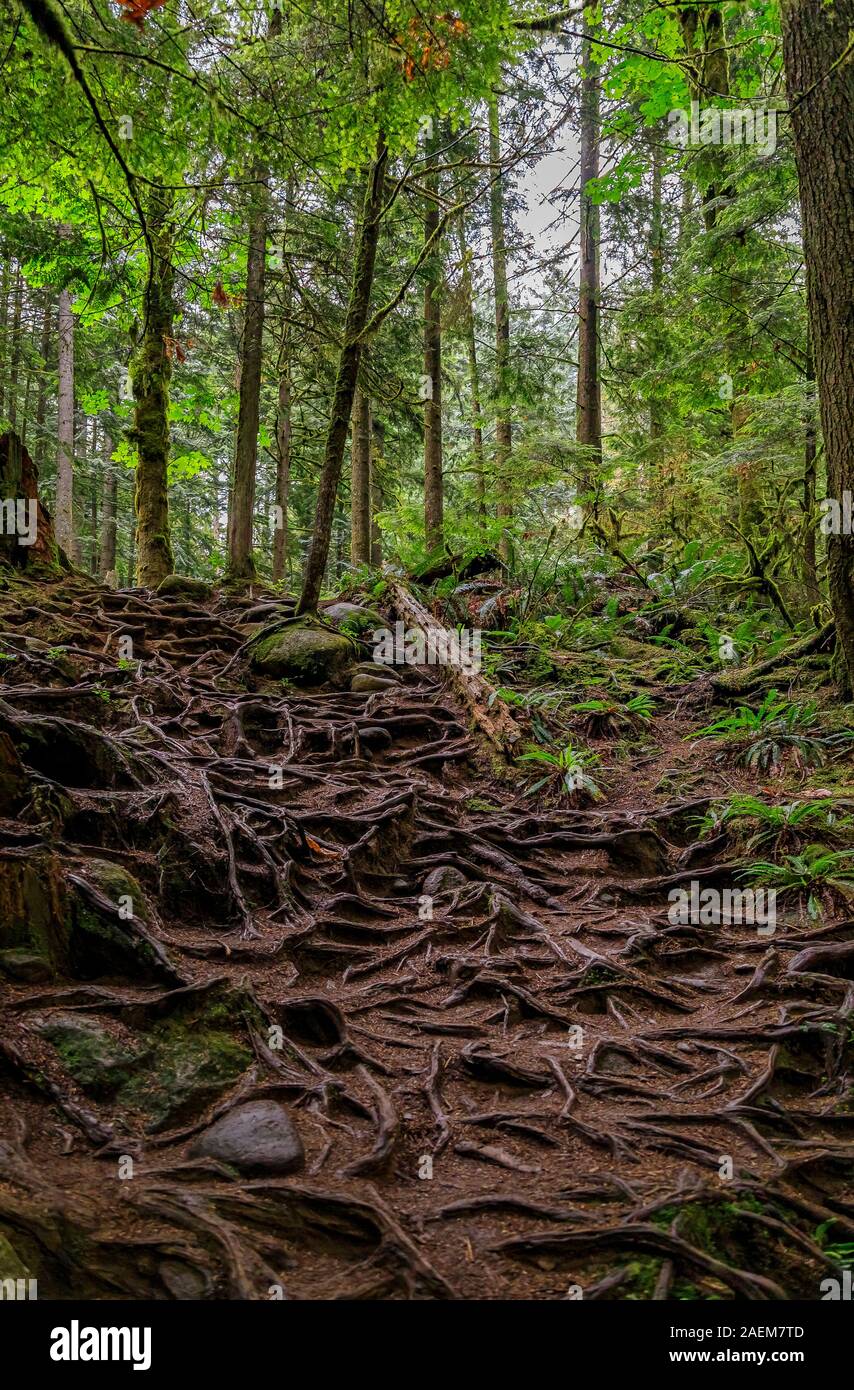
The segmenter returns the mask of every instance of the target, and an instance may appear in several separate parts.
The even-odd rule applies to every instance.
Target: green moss
[[[204,581],[191,577],[175,574],[170,574],[163,579],[157,587],[157,593],[162,596],[170,596],[203,599],[209,598],[213,591],[212,586]]]
[[[64,1068],[83,1090],[96,1097],[111,1096],[127,1083],[131,1070],[147,1056],[144,1048],[127,1045],[115,1039],[95,1021],[82,1017],[63,1017],[47,1021],[38,1030],[56,1049]]]
[[[264,629],[250,640],[251,665],[258,673],[276,678],[286,678],[301,686],[322,684],[340,674],[354,658],[357,652],[354,642],[345,634],[308,619],[285,621]]]

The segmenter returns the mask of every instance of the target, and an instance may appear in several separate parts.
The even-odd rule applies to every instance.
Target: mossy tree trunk
[[[370,396],[363,387],[356,390],[352,414],[351,481],[351,562],[353,566],[364,566],[370,564],[370,533],[371,511],[370,477],[371,421]]]
[[[58,440],[57,463],[57,478],[54,521],[57,542],[69,558],[73,556],[73,466],[74,444],[74,321],[71,292],[66,288],[61,291],[59,297],[57,434]]]
[[[512,450],[512,425],[510,409],[510,315],[508,290],[504,191],[502,182],[500,114],[497,95],[492,95],[489,104],[489,147],[492,178],[490,189],[490,215],[496,331],[496,370],[498,401],[494,466],[496,487],[498,496],[497,516],[509,520],[513,513],[510,480],[510,461]],[[511,558],[511,542],[509,534],[504,532],[499,545],[501,557],[507,564]]]
[[[579,180],[579,246],[580,256],[578,362],[576,397],[576,436],[578,444],[584,447],[583,491],[595,494],[601,469],[602,430],[599,333],[600,274],[600,220],[598,207],[587,190],[588,184],[599,176],[600,156],[600,112],[601,78],[599,65],[592,60],[591,27],[585,12],[583,24],[580,153]]]
[[[116,570],[117,493],[118,488],[117,481],[116,465],[112,462],[113,442],[109,434],[105,433],[102,445],[104,477],[99,564],[99,574],[102,579]]]
[[[172,370],[173,317],[174,313],[172,257],[174,233],[171,195],[157,190],[151,194],[147,211],[152,258],[144,298],[144,323],[130,363],[131,385],[135,404],[134,423],[128,434],[138,453],[134,507],[136,522],[136,569],[138,585],[154,589],[174,568],[169,528],[168,469],[170,455],[169,392]]]
[[[247,257],[246,296],[240,371],[239,403],[234,475],[229,522],[229,545],[228,572],[231,579],[251,580],[256,576],[252,550],[255,494],[265,311],[265,273],[267,220],[266,191],[261,172],[256,169],[255,174],[259,186],[249,215]]]
[[[425,283],[423,305],[424,454],[424,510],[425,538],[428,551],[442,545],[444,536],[442,408],[442,353],[441,292],[442,268],[440,252],[436,246],[426,264],[427,277]],[[429,172],[425,181],[428,196],[424,219],[425,244],[434,238],[439,228],[440,216],[438,200],[439,186],[438,174],[434,169]]]
[[[472,422],[472,447],[478,515],[483,518],[486,513],[486,483],[482,421],[481,416],[481,393],[474,310],[474,302],[469,251],[466,239],[465,225],[461,219],[458,230],[461,261],[461,287],[463,326],[468,363],[470,399]]]
[[[850,38],[854,28],[854,0],[838,0],[832,5],[816,5],[813,0],[785,0],[782,7],[784,60],[801,202],[809,316],[826,457],[828,497],[837,504],[840,523],[827,534],[827,571],[843,679],[849,693],[854,690],[854,535],[845,528],[845,495],[854,493],[854,310],[851,293],[851,268],[854,261],[854,69]]]
[[[380,140],[368,181],[359,232],[343,340],[339,358],[332,412],[328,427],[318,492],[313,535],[306,563],[303,585],[296,613],[316,612],[332,536],[332,525],[362,351],[362,334],[367,324],[373,283],[379,230],[382,213],[388,155],[384,142]]]

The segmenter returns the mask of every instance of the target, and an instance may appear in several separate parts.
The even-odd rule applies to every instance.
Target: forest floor
[[[822,1279],[839,1273],[838,1248],[854,1240],[854,1113],[845,1071],[852,989],[850,922],[784,914],[772,937],[745,923],[678,924],[667,914],[674,887],[733,885],[737,859],[725,834],[699,838],[696,825],[713,799],[757,783],[685,737],[709,718],[708,679],[656,688],[657,712],[636,748],[610,767],[602,802],[562,810],[523,793],[524,776],[499,771],[435,668],[401,668],[391,690],[290,689],[250,674],[242,649],[254,625],[288,609],[270,593],[201,599],[105,589],[78,576],[47,584],[20,580],[0,598],[0,995],[6,1020],[0,1045],[0,1254],[38,1278],[42,1298],[110,1298],[817,1299]],[[255,1100],[284,1105],[305,1151],[284,1175],[204,1153],[211,1123]],[[797,773],[801,796],[821,795],[829,772]],[[133,636],[134,660],[117,659],[118,635]]]

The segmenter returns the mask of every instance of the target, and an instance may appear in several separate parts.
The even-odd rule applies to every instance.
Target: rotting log
[[[820,628],[782,650],[773,657],[749,667],[738,669],[731,673],[718,675],[712,677],[712,686],[717,693],[730,696],[747,694],[761,681],[762,677],[787,664],[791,661],[803,658],[832,645],[835,632],[833,621],[829,621]]]
[[[482,675],[464,660],[450,660],[441,666],[445,677],[462,700],[470,714],[475,727],[502,755],[511,756],[524,739],[523,731],[506,706],[496,696],[496,691]],[[409,628],[421,630],[432,650],[454,652],[455,634],[438,621],[398,578],[387,574],[388,590],[394,609]]]

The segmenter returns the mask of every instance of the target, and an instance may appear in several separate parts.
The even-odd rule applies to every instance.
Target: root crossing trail
[[[818,1298],[822,1279],[840,1274],[816,1233],[851,1242],[850,967],[846,923],[762,935],[750,924],[677,925],[667,915],[672,887],[733,883],[726,842],[692,843],[692,823],[705,801],[549,812],[496,779],[435,671],[405,669],[391,691],[295,693],[249,677],[241,651],[253,624],[281,612],[281,603],[153,597],[66,580],[55,586],[22,585],[2,611],[0,911],[4,1021],[0,1060],[0,1233],[47,1298]],[[134,660],[118,663],[118,640],[130,634]]]

